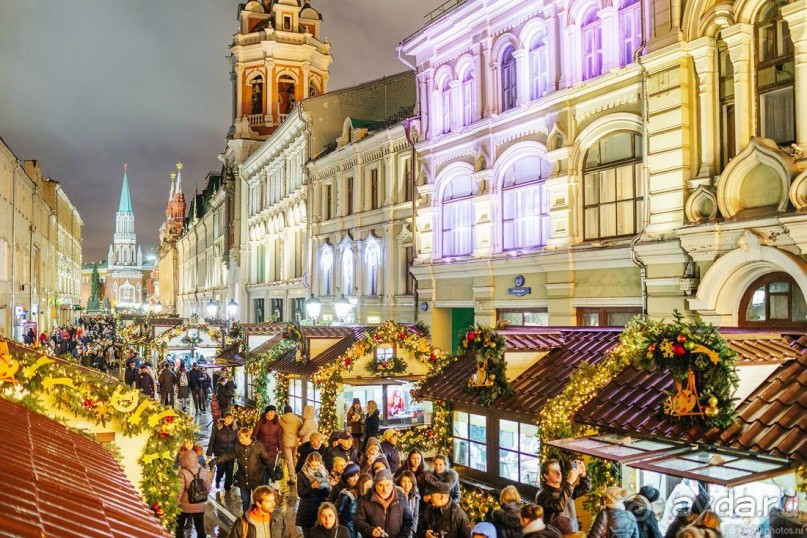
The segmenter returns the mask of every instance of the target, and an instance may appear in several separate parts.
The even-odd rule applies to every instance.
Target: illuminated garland
[[[367,333],[336,360],[322,368],[313,375],[313,382],[321,393],[321,403],[319,421],[319,429],[326,437],[334,431],[341,429],[338,420],[336,401],[343,378],[343,374],[352,371],[356,363],[367,354],[374,354],[379,345],[390,344],[406,350],[427,367],[427,372],[423,378],[427,379],[443,369],[453,358],[431,344],[425,335],[388,320],[371,332]]]
[[[477,362],[477,370],[469,380],[467,387],[470,392],[479,396],[484,406],[492,405],[495,400],[501,396],[512,394],[513,390],[506,377],[505,344],[504,338],[492,329],[477,324],[475,328],[471,327],[460,342],[461,354],[474,357]]]
[[[460,504],[461,508],[465,511],[468,516],[469,520],[472,524],[489,520],[492,512],[500,507],[498,499],[487,491],[480,489],[467,486],[461,483],[460,486],[461,493]]]
[[[451,426],[451,410],[450,403],[443,400],[433,401],[433,417],[430,425],[416,427],[401,431],[397,445],[400,451],[405,453],[414,448],[427,452],[433,450],[439,453],[449,453],[452,447]]]
[[[257,356],[246,363],[246,367],[247,371],[252,377],[254,385],[254,396],[257,408],[262,409],[271,403],[271,396],[269,393],[269,378],[268,367],[277,360],[298,347],[298,343],[292,340],[283,339],[279,341],[278,345],[268,351]],[[279,393],[281,385],[285,386],[285,396],[283,406],[288,400],[288,382],[286,377],[285,382],[279,378],[283,375],[275,372],[276,378],[276,405],[280,405]]]
[[[233,415],[234,420],[239,428],[244,428],[244,427],[252,429],[258,421],[261,416],[257,408],[247,407],[235,404],[230,411]]]
[[[121,383],[111,381],[99,372],[45,356],[32,350],[21,353],[10,352],[6,341],[0,340],[0,388],[5,398],[14,399],[19,388],[28,395],[23,398],[36,400],[40,406],[49,400],[58,409],[66,410],[73,415],[103,425],[117,420],[123,434],[130,437],[147,431],[149,436],[143,451],[138,458],[142,479],[140,485],[146,502],[160,519],[166,529],[171,530],[175,524],[179,509],[177,495],[180,486],[179,477],[174,467],[174,459],[184,439],[195,438],[197,427],[188,416],[163,406]]]
[[[274,372],[275,378],[275,398],[276,406],[280,409],[284,408],[289,402],[289,376],[279,372]]]
[[[170,340],[179,336],[190,329],[198,329],[202,331],[206,331],[211,340],[218,345],[221,339],[221,333],[220,329],[214,326],[210,326],[205,323],[198,323],[192,321],[188,322],[184,322],[169,329],[154,338],[152,342],[154,346],[158,348],[163,352],[167,347]],[[230,341],[225,344],[233,343]]]

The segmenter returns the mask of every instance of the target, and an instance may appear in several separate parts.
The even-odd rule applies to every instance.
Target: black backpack
[[[206,502],[208,498],[208,493],[203,479],[201,479],[199,475],[201,471],[201,467],[197,472],[194,479],[191,482],[187,489],[189,503],[194,504]]]

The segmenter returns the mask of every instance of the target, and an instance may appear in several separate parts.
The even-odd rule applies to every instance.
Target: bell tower
[[[301,4],[300,0],[252,0],[242,5],[238,17],[239,27],[230,48],[231,76],[233,91],[231,138],[265,140],[288,116],[300,100],[327,91],[330,64],[334,60],[330,54],[330,45],[321,38],[322,15],[307,3]]]
[[[176,241],[181,234],[183,229],[185,216],[186,204],[182,187],[181,171],[183,166],[181,162],[176,163],[177,172],[170,175],[171,179],[171,188],[167,207],[165,212],[166,218],[160,229],[160,238],[161,242],[172,241]]]

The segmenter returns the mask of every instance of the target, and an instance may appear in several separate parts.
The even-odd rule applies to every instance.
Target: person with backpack
[[[499,494],[500,508],[493,511],[491,515],[491,522],[495,525],[496,533],[498,538],[522,538],[523,534],[522,530],[523,526],[521,522],[521,508],[522,504],[520,494],[515,486],[510,485],[506,487]]]
[[[190,395],[189,376],[184,364],[185,363],[181,363],[177,375],[177,386],[178,384],[177,396],[180,401],[183,412],[187,412],[190,405],[189,399]]]
[[[630,511],[626,510],[623,500],[628,492],[620,487],[612,486],[606,489],[603,499],[605,506],[596,516],[586,538],[639,538],[639,532],[636,518]]]
[[[180,513],[177,520],[176,531],[176,538],[183,538],[185,534],[185,524],[188,519],[192,519],[198,536],[205,537],[204,519],[207,497],[210,490],[211,480],[209,473],[199,462],[198,455],[195,450],[187,450],[181,455],[179,460],[180,466],[179,470],[180,486],[178,494]]]

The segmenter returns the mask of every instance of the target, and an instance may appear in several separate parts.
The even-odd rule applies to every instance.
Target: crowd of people
[[[66,324],[60,327],[54,327],[49,334],[42,332],[37,336],[33,328],[29,328],[23,338],[24,343],[29,346],[38,345],[44,347],[49,354],[59,356],[70,355],[77,360],[84,366],[95,368],[103,372],[116,368],[118,364],[118,353],[115,346],[115,322],[112,316],[105,315],[91,316],[79,317],[75,324]]]
[[[443,454],[435,455],[430,467],[419,449],[411,449],[402,460],[397,444],[400,433],[391,427],[380,433],[366,427],[367,419],[377,408],[368,402],[369,414],[361,410],[363,428],[350,427],[357,422],[348,414],[347,429],[335,432],[327,439],[319,432],[312,405],[305,407],[301,418],[286,405],[281,415],[275,406],[268,405],[254,428],[240,428],[229,410],[214,425],[207,450],[210,472],[205,467],[202,447],[194,447],[194,454],[177,457],[184,488],[179,494],[182,512],[177,525],[177,537],[184,536],[184,522],[193,520],[201,537],[199,514],[204,512],[204,505],[188,503],[188,488],[192,477],[203,477],[208,491],[213,483],[227,495],[238,488],[243,511],[228,534],[232,538],[295,538],[300,530],[303,538],[559,538],[563,536],[579,538],[720,538],[720,519],[708,509],[708,499],[697,499],[689,511],[683,512],[663,537],[651,505],[660,493],[647,485],[631,497],[620,487],[610,487],[604,492],[604,508],[596,515],[587,533],[580,528],[574,500],[591,492],[591,483],[584,461],[575,460],[564,477],[559,460],[549,459],[541,465],[541,487],[533,503],[525,503],[514,485],[501,490],[499,508],[488,515],[488,521],[472,522],[460,505],[459,477]],[[297,492],[296,515],[293,528],[285,516],[280,488],[283,481]],[[352,413],[359,414],[360,404]]]

